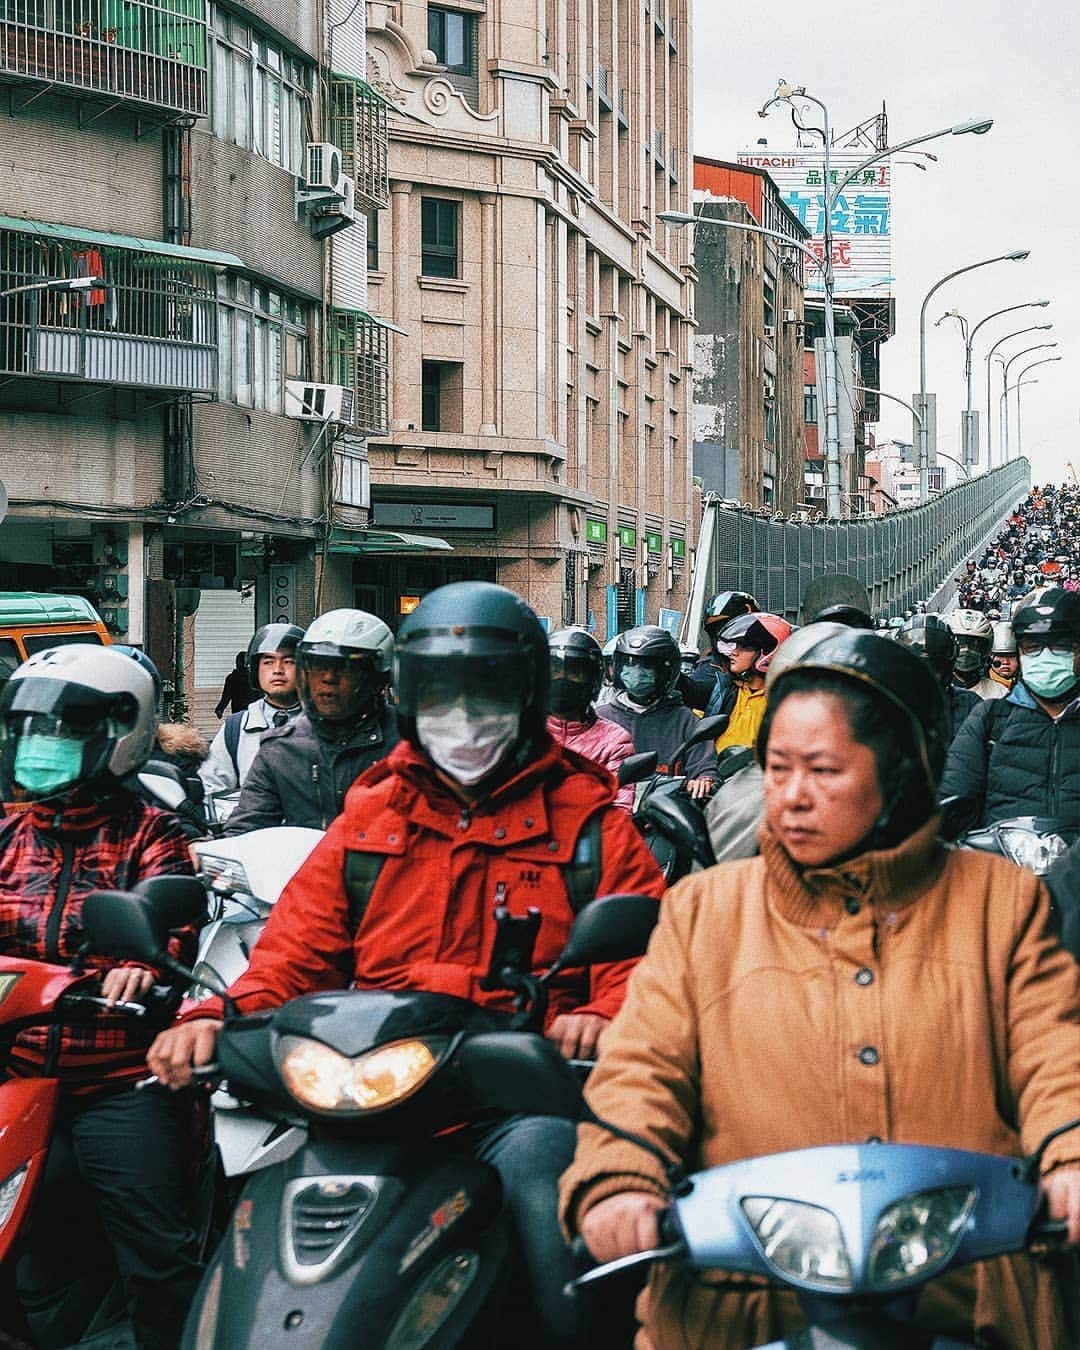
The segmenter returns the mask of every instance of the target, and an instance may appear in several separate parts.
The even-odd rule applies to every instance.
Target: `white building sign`
[[[888,159],[860,171],[837,196],[832,208],[832,256],[837,298],[882,298],[890,295],[892,218],[891,173]],[[761,147],[738,154],[738,164],[765,170],[775,182],[785,203],[812,235],[807,245],[823,259],[825,221],[829,198],[846,175],[874,153],[867,148],[830,150],[830,185],[825,185],[823,153],[820,147],[773,153]],[[822,291],[821,277],[812,266],[806,269],[807,292]]]

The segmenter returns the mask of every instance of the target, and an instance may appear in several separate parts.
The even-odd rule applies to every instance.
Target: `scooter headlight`
[[[783,1277],[795,1280],[809,1287],[834,1292],[850,1291],[853,1287],[851,1264],[839,1222],[831,1212],[819,1206],[774,1197],[743,1197],[741,1207],[761,1247],[764,1257]]]
[[[234,892],[250,893],[250,887],[244,865],[239,860],[199,851],[198,855],[199,865],[198,879],[209,889],[221,893],[230,894]]]
[[[1005,827],[999,829],[999,838],[1006,855],[1017,864],[1028,868],[1040,876],[1045,875],[1053,865],[1067,850],[1066,842],[1057,834],[1040,835],[1024,829]]]
[[[445,1043],[412,1039],[386,1044],[357,1057],[347,1057],[315,1040],[296,1036],[282,1036],[276,1046],[277,1067],[286,1088],[301,1105],[317,1112],[355,1114],[380,1110],[398,1103],[419,1088],[433,1074]]]
[[[0,974],[0,1003],[2,1003],[11,992],[21,977],[21,972],[8,973]]]
[[[13,1213],[29,1170],[29,1164],[25,1164],[0,1182],[0,1230],[4,1227]]]
[[[917,1276],[921,1282],[946,1265],[955,1253],[978,1193],[974,1188],[951,1187],[908,1196],[892,1205],[881,1214],[876,1225],[869,1256],[869,1280],[875,1287],[888,1287]]]

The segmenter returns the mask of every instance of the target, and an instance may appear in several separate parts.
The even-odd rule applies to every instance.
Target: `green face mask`
[[[84,743],[76,739],[29,733],[22,736],[16,748],[13,771],[13,776],[17,784],[33,797],[47,797],[76,782],[82,771]]]

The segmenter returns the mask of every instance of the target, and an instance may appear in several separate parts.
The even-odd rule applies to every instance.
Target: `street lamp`
[[[990,428],[992,420],[992,396],[991,392],[992,372],[992,359],[999,347],[1015,337],[1034,332],[1048,331],[1054,327],[1052,323],[1031,326],[1005,335],[997,340],[991,347],[986,355],[987,375],[986,379],[987,395],[987,416],[988,446],[990,442]],[[1005,357],[999,357],[1000,362],[1004,365]],[[1000,431],[1000,399],[999,401],[999,433]]]
[[[93,276],[83,277],[55,278],[45,279],[0,290],[0,299],[25,292],[58,291],[70,291],[75,292],[89,290],[105,286],[105,279]]]
[[[772,96],[759,111],[759,116],[765,118],[774,103],[788,103],[794,117],[796,110],[795,98],[820,108],[823,125],[818,131],[823,141],[825,200],[823,239],[824,265],[823,270],[825,337],[825,402],[827,516],[837,518],[840,514],[840,459],[838,405],[838,363],[835,326],[832,216],[837,199],[845,187],[868,167],[898,152],[947,135],[984,134],[993,126],[992,119],[971,120],[912,138],[878,151],[853,167],[831,189],[831,133],[828,107],[823,101],[806,92],[805,86],[794,86],[782,79]]]
[[[925,413],[927,392],[926,383],[925,323],[927,305],[934,294],[949,281],[962,274],[1002,261],[1023,261],[1029,256],[1030,250],[1019,250],[979,261],[954,270],[937,281],[925,295],[920,309],[919,336],[920,383],[919,394],[920,407]],[[920,499],[925,501],[928,488],[928,442],[925,418],[919,429]],[[965,461],[970,457],[965,446]]]
[[[1010,458],[1009,441],[1008,406],[1009,376],[1009,369],[1016,360],[1035,351],[1057,347],[1059,343],[1053,342],[1035,344],[1014,354],[1007,361],[1002,357],[998,357],[1003,365],[1003,391],[1002,398],[1004,406],[1004,431],[1003,442],[1005,454],[1004,462],[1008,463]]]
[[[874,390],[862,385],[855,385],[857,391],[867,393],[876,393],[879,397],[887,399],[904,407],[910,412],[917,427],[921,428],[922,418],[920,414],[912,404],[895,395],[879,390]],[[966,478],[970,479],[970,473],[967,467],[958,460],[940,450],[936,452],[939,456],[948,460],[962,469]]]
[[[1001,315],[1031,307],[1047,307],[1051,301],[1047,299],[1009,306],[992,312],[969,329],[967,319],[954,309],[948,312],[937,321],[935,327],[948,318],[954,318],[959,322],[965,345],[965,367],[966,397],[964,431],[964,446],[966,462],[971,463],[974,459],[974,445],[972,371],[972,355],[975,338],[980,328]],[[989,395],[988,393],[987,431],[987,470],[991,469],[991,453],[992,445],[990,429]],[[1048,328],[1053,325],[1044,325]]]
[[[1016,392],[1017,455],[1018,458],[1022,455],[1021,434],[1021,408],[1019,391],[1024,383],[1035,383],[1039,381],[1025,381],[1025,377],[1029,371],[1041,365],[1063,360],[1062,356],[1054,356],[1031,363],[1021,371],[1015,384]]]

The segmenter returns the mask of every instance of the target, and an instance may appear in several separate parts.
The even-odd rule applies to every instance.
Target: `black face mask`
[[[590,703],[588,688],[580,684],[569,680],[553,677],[550,682],[549,707],[552,714],[564,720],[583,720]]]

